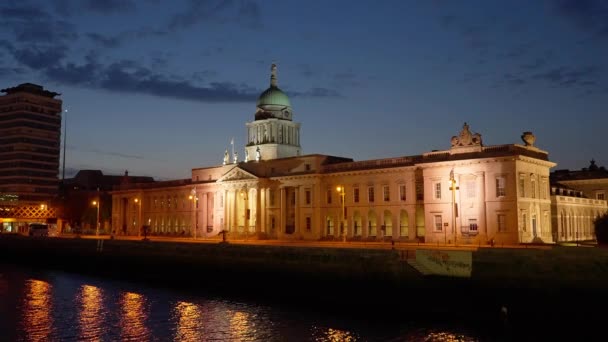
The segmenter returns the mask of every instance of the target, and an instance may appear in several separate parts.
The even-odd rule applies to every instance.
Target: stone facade
[[[299,124],[291,122],[293,113],[288,98],[276,87],[276,67],[272,66],[271,87],[259,97],[254,123],[247,123],[248,137],[246,160],[231,163],[226,153],[223,165],[193,169],[191,179],[141,185],[135,184],[119,187],[113,193],[113,224],[128,226],[127,234],[139,234],[143,225],[149,226],[151,234],[213,237],[224,231],[235,237],[311,240],[333,239],[386,241],[390,240],[413,241],[436,244],[553,243],[559,235],[555,233],[548,171],[556,165],[548,160],[548,153],[534,146],[535,138],[531,132],[524,132],[521,137],[525,144],[483,146],[481,134],[472,132],[466,122],[458,135],[451,137],[449,149],[411,156],[361,161],[319,154],[300,155]],[[560,201],[559,209],[569,206],[569,201]]]

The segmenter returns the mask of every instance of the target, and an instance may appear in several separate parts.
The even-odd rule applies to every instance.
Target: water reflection
[[[77,297],[80,303],[81,308],[79,316],[80,339],[88,341],[101,341],[103,331],[102,327],[106,324],[105,319],[105,310],[102,295],[102,290],[97,287],[89,285],[81,285],[81,290]]]
[[[23,309],[24,332],[28,341],[47,341],[53,330],[53,323],[51,314],[52,310],[52,288],[50,284],[46,282],[38,280],[27,280],[25,286],[25,295]]]
[[[176,305],[174,310],[177,320],[176,334],[173,341],[202,341],[204,336],[202,332],[203,324],[201,309],[198,305],[192,303],[179,301]]]
[[[250,340],[255,339],[255,329],[252,329],[252,325],[250,322],[248,313],[239,311],[235,311],[230,318],[230,338],[240,341],[246,341]]]
[[[130,292],[124,292],[120,298],[121,316],[119,324],[121,328],[121,340],[126,341],[134,340],[135,341],[148,340],[150,336],[150,332],[145,323],[148,317],[148,314],[146,306],[146,298],[142,295]]]
[[[332,328],[327,328],[313,327],[314,342],[315,341],[323,342],[328,341],[350,342],[359,341],[359,340],[355,334],[351,332]]]

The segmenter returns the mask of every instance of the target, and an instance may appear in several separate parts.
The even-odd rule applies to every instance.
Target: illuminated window
[[[507,228],[506,225],[506,215],[504,214],[498,214],[497,217],[498,227],[498,231],[501,232],[505,232]]]
[[[441,184],[440,182],[436,182],[434,185],[434,191],[435,199],[441,200]]]
[[[527,231],[527,215],[525,211],[522,211],[521,218],[522,216],[522,231],[525,232]]]
[[[357,187],[353,189],[354,203],[359,203],[359,188]]]
[[[374,187],[372,186],[370,187],[368,187],[368,202],[372,203],[373,201],[374,203]]]
[[[390,190],[389,186],[383,186],[383,198],[385,202],[391,201],[390,200]]]
[[[520,197],[525,197],[525,180],[524,175],[520,175],[519,182],[519,191]]]
[[[307,189],[306,191],[305,189],[305,203],[308,205],[312,204],[311,203],[311,190]]]
[[[438,231],[442,231],[443,229],[442,216],[440,215],[434,215],[434,220],[435,230]]]
[[[406,186],[404,185],[400,185],[399,187],[400,201],[406,201]]]
[[[503,177],[497,177],[496,180],[496,197],[504,197],[506,196],[505,183],[505,178]]]
[[[478,227],[477,220],[476,218],[471,218],[467,221],[469,221],[469,231],[476,232],[478,231]]]

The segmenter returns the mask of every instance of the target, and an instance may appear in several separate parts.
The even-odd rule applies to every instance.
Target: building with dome
[[[473,132],[466,122],[457,136],[445,139],[450,147],[444,150],[422,153],[418,155],[360,161],[349,158],[319,154],[303,154],[300,142],[300,124],[294,121],[294,112],[288,97],[278,86],[276,64],[271,67],[270,87],[261,94],[257,102],[253,122],[246,123],[247,141],[244,160],[239,160],[234,152],[231,159],[226,150],[222,165],[193,168],[189,179],[118,186],[112,193],[112,226],[115,231],[139,236],[145,226],[151,235],[169,236],[214,237],[225,231],[229,237],[290,240],[405,241],[438,244],[468,244],[481,245],[497,243],[511,244],[536,242],[553,243],[558,235],[551,212],[552,208],[549,177],[549,169],[557,165],[549,160],[548,153],[534,146],[535,138],[531,132],[522,133],[523,144],[483,146],[481,134]],[[597,200],[598,212],[606,212],[606,201]]]

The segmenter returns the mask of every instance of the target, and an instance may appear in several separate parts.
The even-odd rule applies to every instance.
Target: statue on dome
[[[235,151],[233,157],[233,163],[236,164],[238,163],[238,152]]]
[[[271,86],[273,87],[277,87],[277,65],[274,63],[272,63],[271,68]]]
[[[256,149],[256,154],[255,159],[256,161],[260,161],[261,157],[259,145]]]
[[[223,161],[223,165],[226,165],[229,161],[229,156],[228,151],[226,148],[224,155]]]
[[[249,156],[248,151],[249,150],[245,149],[245,153],[244,162],[248,162],[249,160]]]

